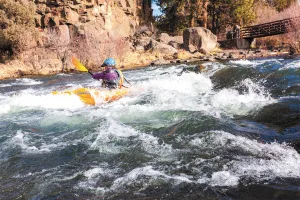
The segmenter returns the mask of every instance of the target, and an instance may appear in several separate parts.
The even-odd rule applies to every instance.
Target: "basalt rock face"
[[[137,27],[142,23],[149,21],[152,15],[151,6],[151,1],[137,0],[36,0],[37,10],[36,24],[41,30],[43,37],[41,44],[45,46],[56,46],[60,45],[65,47],[68,46],[66,49],[76,54],[83,59],[92,62],[98,62],[106,56],[120,57],[129,50],[130,44],[128,40],[134,33]],[[57,43],[57,41],[61,41],[63,36],[65,43]]]
[[[125,60],[124,56],[131,50],[131,43],[129,40],[139,26],[151,21],[152,14],[151,5],[151,1],[139,0],[35,0],[37,11],[35,18],[36,26],[40,33],[39,39],[35,46],[21,54],[18,63],[22,71],[21,75],[46,74],[54,74],[63,71],[69,71],[75,69],[70,62],[72,55],[78,57],[88,68],[96,70],[106,57],[112,57],[116,58],[118,63],[123,64],[121,60]],[[15,61],[2,66],[3,71],[0,75],[0,79],[11,77],[20,77],[19,71],[11,71],[17,63]],[[6,73],[4,68],[9,68]]]
[[[135,0],[37,0],[35,1],[37,8],[37,14],[35,19],[37,26],[43,29],[51,27],[56,27],[61,25],[76,26],[83,26],[87,23],[97,21],[104,22],[101,28],[108,31],[114,32],[118,35],[121,30],[121,35],[126,35],[130,34],[129,29],[133,29],[142,21],[144,16],[138,13],[144,13],[143,9],[144,10],[148,10],[143,6],[138,6],[139,2]],[[126,26],[126,30],[122,29]]]

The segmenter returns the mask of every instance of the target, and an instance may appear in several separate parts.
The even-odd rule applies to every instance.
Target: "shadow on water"
[[[211,78],[213,84],[215,89],[220,89],[232,87],[237,85],[236,84],[248,78],[253,79],[258,79],[260,76],[260,74],[256,69],[252,68],[239,67],[235,68],[225,68],[215,73]]]
[[[294,133],[296,137],[300,130],[300,100],[298,99],[291,99],[289,100],[284,100],[274,104],[268,105],[262,108],[259,112],[254,115],[250,117],[250,119],[255,121],[266,125],[275,129],[280,133],[284,135],[285,134]]]
[[[298,179],[280,179],[272,182],[273,183],[268,183],[268,185],[264,184],[242,185],[241,184],[239,188],[230,188],[227,192],[226,190],[226,194],[234,199],[253,200],[299,200],[300,198],[300,194],[299,190],[300,186],[299,181]],[[289,184],[285,183],[289,181]]]

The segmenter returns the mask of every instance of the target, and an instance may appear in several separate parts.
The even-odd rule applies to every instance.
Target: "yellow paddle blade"
[[[72,62],[73,64],[76,68],[78,70],[82,72],[88,72],[88,69],[87,69],[80,63],[78,59],[73,56],[72,58]]]

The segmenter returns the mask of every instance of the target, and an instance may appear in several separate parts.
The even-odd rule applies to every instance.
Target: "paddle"
[[[131,86],[132,86],[130,82],[123,76],[124,80]],[[123,65],[122,67],[124,67]]]
[[[94,74],[90,72],[86,67],[82,65],[78,59],[76,57],[72,56],[72,62],[74,66],[75,66],[77,70],[83,72],[87,72],[92,75]]]

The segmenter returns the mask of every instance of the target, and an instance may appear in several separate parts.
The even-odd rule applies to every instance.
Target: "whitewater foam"
[[[241,94],[235,89],[231,88],[227,89],[227,88],[221,90],[212,95],[212,97],[210,100],[210,104],[213,108],[226,113],[230,115],[245,115],[257,110],[266,105],[274,103],[275,100],[271,98],[270,94],[266,91],[265,91],[263,87],[249,79],[246,79],[240,83],[248,89],[247,93]]]
[[[46,109],[76,109],[80,108],[84,106],[84,103],[75,95],[51,95],[53,94],[39,95],[31,94],[31,92],[27,91],[22,91],[20,94],[14,95],[10,97],[6,100],[6,106],[13,107],[22,107],[26,108],[38,107]]]
[[[300,67],[300,60],[294,60],[296,61],[291,61],[293,62],[288,63],[284,66],[279,69],[279,71],[281,71],[291,69],[299,69]]]
[[[17,80],[13,83],[11,84],[14,85],[30,85],[28,86],[33,85],[38,85],[43,83],[42,81],[38,81],[33,79],[27,78],[21,78],[19,79],[15,79]]]
[[[212,174],[212,178],[209,182],[209,184],[222,186],[238,184],[241,178],[254,178],[258,182],[265,180],[272,180],[277,177],[288,177],[293,178],[300,177],[300,156],[297,151],[288,145],[275,143],[265,144],[239,136],[235,136],[229,133],[222,131],[211,131],[206,133],[204,137],[198,137],[192,140],[188,143],[192,146],[196,146],[207,151],[210,149],[221,155],[219,156],[233,156],[235,159],[230,159],[231,161],[224,163],[222,171],[217,171]],[[227,153],[231,151],[237,152],[237,148],[241,155],[231,155]]]

